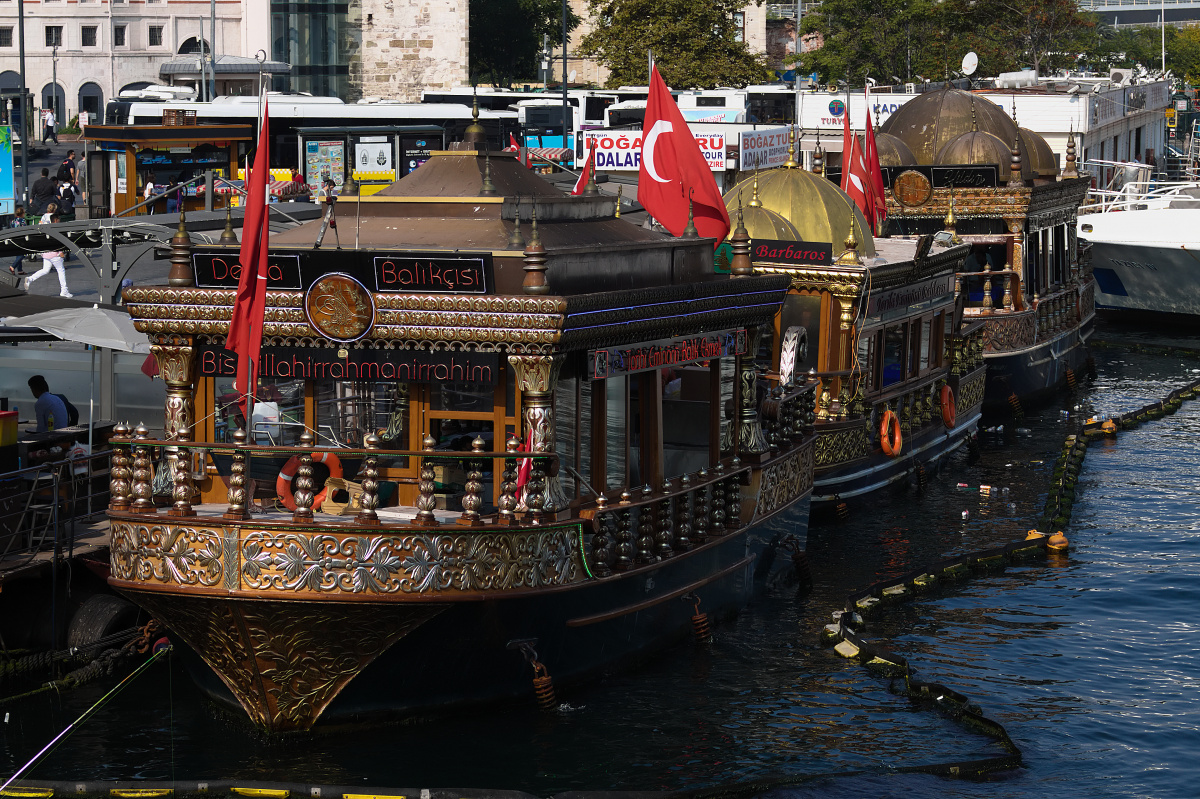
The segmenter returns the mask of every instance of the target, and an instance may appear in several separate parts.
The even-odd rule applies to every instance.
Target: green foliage
[[[744,42],[736,41],[735,13],[740,13],[746,4],[740,0],[589,0],[589,10],[595,22],[595,29],[582,39],[580,54],[598,58],[610,71],[608,86],[627,84],[646,85],[648,78],[647,49],[652,50],[660,73],[670,87],[680,89],[746,85],[764,80],[767,75],[764,59],[751,53]]]
[[[469,73],[473,83],[489,83],[509,88],[515,80],[539,80],[540,53],[544,35],[548,35],[552,44],[561,44],[563,2],[559,0],[472,0],[469,13],[470,39]],[[579,18],[567,4],[568,32],[578,27]]]
[[[817,71],[824,82],[849,78],[859,86],[867,75],[888,83],[894,76],[913,81],[918,75],[933,81],[955,75],[966,52],[973,51],[979,55],[979,74],[990,75],[1026,68],[1038,69],[1043,75],[1071,64],[1095,37],[1093,19],[1080,13],[1074,0],[858,0],[826,0],[803,20],[802,33],[821,32],[825,46],[800,56],[801,72]]]

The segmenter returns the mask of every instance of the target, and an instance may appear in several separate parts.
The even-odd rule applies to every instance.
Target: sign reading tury
[[[746,329],[734,329],[690,336],[644,342],[629,346],[590,350],[588,354],[588,371],[593,379],[601,379],[660,368],[746,353],[748,345]]]
[[[424,383],[443,382],[494,385],[497,381],[499,370],[498,356],[494,353],[482,353],[470,351],[431,351],[341,348],[262,347],[259,360],[259,373],[262,378],[332,380],[392,380]],[[238,357],[235,353],[216,346],[197,347],[197,361],[200,376],[215,377],[235,377]]]

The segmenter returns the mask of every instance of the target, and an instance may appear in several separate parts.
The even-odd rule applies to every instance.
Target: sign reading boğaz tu
[[[583,139],[584,152],[582,158],[587,159],[588,148],[596,147],[595,169],[613,171],[638,171],[641,163],[642,137],[641,131],[605,131],[585,132]],[[692,130],[692,133],[711,171],[725,171],[726,140],[724,131],[710,132]]]

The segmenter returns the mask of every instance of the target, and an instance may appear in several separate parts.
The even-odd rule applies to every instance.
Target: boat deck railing
[[[1171,181],[1149,180],[1128,182],[1118,189],[1093,189],[1079,209],[1079,215],[1098,213],[1169,208],[1200,208],[1200,181]]]
[[[1073,280],[1027,301],[1023,299],[1018,274],[1013,270],[990,271],[958,273],[959,292],[964,298],[967,317],[985,321],[988,328],[983,338],[985,349],[988,353],[1003,352],[1028,347],[1058,335],[1077,326],[1091,314],[1093,285],[1091,279]],[[999,284],[1003,286],[1003,295],[997,298]]]
[[[47,462],[34,466],[0,474],[0,558],[29,553],[52,547],[57,551],[64,547],[71,556],[76,536],[88,530],[87,522],[102,517],[109,503],[108,462],[111,453],[104,451],[81,457]]]

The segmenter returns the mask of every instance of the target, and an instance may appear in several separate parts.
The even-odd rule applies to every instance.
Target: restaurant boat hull
[[[171,286],[127,288],[125,299],[138,328],[148,334],[168,390],[164,436],[151,439],[145,428],[117,430],[110,506],[112,585],[155,614],[204,664],[197,680],[214,698],[238,706],[263,730],[281,732],[518,697],[553,702],[549,684],[567,684],[648,654],[729,615],[786,573],[803,550],[813,471],[815,382],[802,375],[778,384],[767,403],[755,389],[754,341],[776,313],[789,281],[779,276],[730,276],[713,273],[711,240],[668,237],[616,219],[611,197],[565,197],[515,160],[464,150],[435,154],[422,168],[370,198],[342,197],[337,206],[355,203],[355,250],[311,246],[321,232],[304,225],[272,239],[258,400],[249,425],[229,384],[236,358],[224,348],[235,291],[213,265],[237,257],[234,249],[192,246],[182,231],[173,241]],[[157,503],[150,487],[154,468],[171,471],[172,495]],[[761,526],[787,512],[787,525]]]

